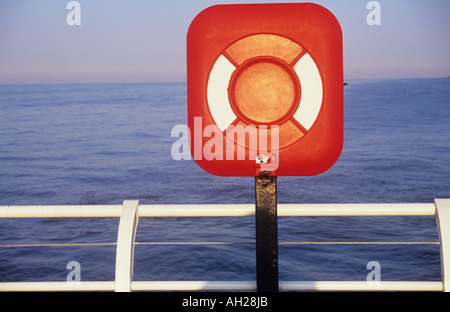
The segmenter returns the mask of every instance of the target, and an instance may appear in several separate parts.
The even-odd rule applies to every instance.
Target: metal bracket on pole
[[[446,292],[450,292],[450,199],[435,199],[436,212],[435,216],[439,234],[440,244],[441,268],[441,273],[443,285],[443,290]]]
[[[125,200],[123,203],[122,212],[120,218],[118,233],[116,253],[115,284],[115,292],[131,292],[131,284],[133,272],[135,236],[139,217],[138,214],[139,200]]]
[[[256,209],[255,213],[256,237],[256,260],[257,282],[257,292],[278,292],[279,288],[278,277],[278,244],[277,221],[277,177],[273,176],[268,176],[267,172],[255,178],[255,203]]]

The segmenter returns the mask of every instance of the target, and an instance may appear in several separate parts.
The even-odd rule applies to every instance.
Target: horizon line
[[[187,84],[186,80],[182,81],[134,81],[112,82],[102,81],[96,82],[0,82],[0,86],[28,85],[90,85],[123,84]],[[396,77],[374,78],[352,78],[344,79],[344,81],[365,80],[395,80],[418,79],[450,79],[450,74],[449,76],[421,77]]]

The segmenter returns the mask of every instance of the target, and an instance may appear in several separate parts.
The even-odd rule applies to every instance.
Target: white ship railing
[[[58,218],[99,217],[120,217],[118,232],[116,254],[115,281],[48,282],[0,282],[0,291],[139,291],[144,290],[161,291],[256,291],[256,281],[133,281],[133,272],[135,237],[139,218],[146,217],[230,217],[253,216],[255,212],[255,206],[250,204],[234,205],[141,205],[135,200],[125,200],[122,205],[43,206],[0,206],[0,218]],[[339,204],[278,204],[278,217],[293,216],[435,216],[439,235],[442,281],[381,281],[376,283],[365,281],[279,281],[279,291],[331,290],[336,291],[450,291],[450,199],[435,199],[434,203],[427,203]]]

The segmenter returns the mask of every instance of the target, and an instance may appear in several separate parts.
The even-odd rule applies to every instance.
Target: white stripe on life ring
[[[222,55],[220,55],[213,67],[210,74],[207,89],[207,100],[210,111],[215,122],[222,132],[237,118],[232,109],[229,101],[228,92],[228,86],[233,72],[236,68],[227,58]]]
[[[301,57],[294,67],[294,69],[299,79],[301,87],[301,97],[298,109],[293,116],[306,130],[309,130],[315,121],[319,113],[322,104],[323,92],[321,76],[317,67],[314,61],[308,53],[307,53]]]

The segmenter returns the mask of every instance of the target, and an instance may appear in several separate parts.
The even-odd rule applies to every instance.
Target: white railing
[[[129,291],[146,290],[169,291],[256,291],[256,281],[132,281],[133,272],[135,237],[138,222],[140,217],[230,217],[251,216],[255,215],[255,206],[250,204],[234,205],[140,205],[139,201],[127,200],[122,205],[40,206],[0,206],[0,218],[46,218],[87,217],[120,217],[117,241],[116,256],[115,281],[49,282],[0,282],[0,291]],[[333,290],[340,291],[450,291],[450,199],[435,199],[435,203],[389,204],[278,204],[278,216],[282,217],[287,216],[435,216],[438,228],[441,262],[441,281],[382,281],[374,283],[363,281],[279,281],[279,291]]]

